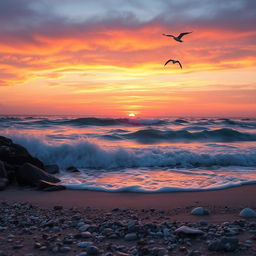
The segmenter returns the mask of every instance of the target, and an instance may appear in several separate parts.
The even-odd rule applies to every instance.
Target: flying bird
[[[193,32],[182,32],[184,33],[180,33],[178,37],[177,35],[177,37],[172,35],[164,34],[162,35],[169,37],[173,37],[173,39],[179,42],[183,42],[181,39],[183,36],[189,34]]]
[[[180,62],[181,61],[170,59],[167,61],[166,62],[164,65],[165,66],[170,62],[172,62],[174,64],[178,63],[181,69],[182,69],[182,66]]]

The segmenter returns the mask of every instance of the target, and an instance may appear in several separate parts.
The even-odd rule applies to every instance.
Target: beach
[[[256,185],[246,185],[222,190],[198,192],[148,193],[116,193],[89,191],[66,190],[53,192],[43,192],[30,188],[10,187],[0,193],[1,213],[1,238],[0,242],[1,248],[5,248],[3,255],[49,255],[55,252],[70,255],[213,255],[254,255],[256,251],[255,240],[256,227],[255,218],[242,218],[238,215],[242,209],[247,207],[256,209]],[[235,249],[209,250],[209,243],[226,236],[232,243],[237,239],[238,244]],[[177,229],[184,226],[205,232],[201,235],[191,235],[177,234]],[[208,210],[210,214],[197,216],[191,214],[191,210],[197,207],[202,207]],[[9,221],[5,222],[7,216]]]

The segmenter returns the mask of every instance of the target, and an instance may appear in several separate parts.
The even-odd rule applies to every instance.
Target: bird
[[[183,36],[189,34],[193,32],[182,32],[184,33],[180,33],[179,36],[176,37],[176,36],[165,34],[161,34],[168,37],[173,37],[173,39],[179,42],[183,42],[181,39]]]
[[[167,61],[166,62],[164,65],[165,66],[170,62],[172,62],[174,64],[178,63],[181,69],[182,69],[182,66],[180,62],[181,61],[170,59]]]

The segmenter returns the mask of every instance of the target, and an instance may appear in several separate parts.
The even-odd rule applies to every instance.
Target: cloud
[[[48,1],[44,0],[33,1],[29,0],[1,0],[0,5],[0,65],[2,85],[19,84],[36,77],[44,77],[48,79],[57,79],[61,77],[56,70],[74,70],[69,73],[87,69],[91,66],[91,72],[97,72],[97,67],[102,66],[140,69],[141,65],[152,72],[161,70],[164,61],[170,57],[181,59],[187,73],[206,70],[231,69],[254,66],[256,65],[256,48],[254,43],[256,39],[256,33],[254,25],[256,21],[256,2],[248,0],[209,1],[187,0],[176,1],[172,0],[147,1],[139,0],[123,1],[111,0],[77,1],[57,0]],[[163,31],[177,33],[186,29],[193,30],[192,34],[184,38],[185,42],[181,45],[168,38],[162,36]]]

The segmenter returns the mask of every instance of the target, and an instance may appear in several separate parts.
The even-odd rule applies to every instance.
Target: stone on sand
[[[204,234],[204,232],[202,230],[188,227],[189,226],[182,226],[178,228],[175,231],[176,234],[182,236],[199,236]]]
[[[200,216],[205,215],[209,215],[209,211],[206,209],[202,207],[197,207],[195,208],[191,211],[191,212],[192,215],[196,215]]]
[[[256,217],[256,211],[252,210],[254,209],[249,208],[245,208],[240,212],[239,216],[243,217],[244,218],[251,218]]]

